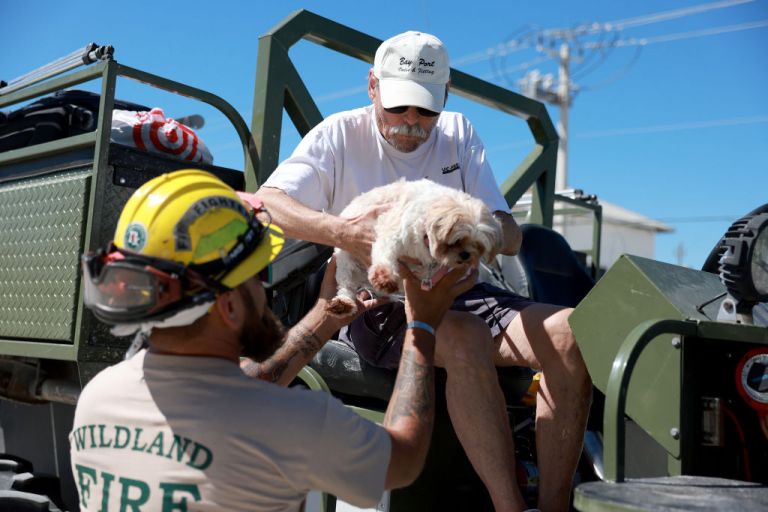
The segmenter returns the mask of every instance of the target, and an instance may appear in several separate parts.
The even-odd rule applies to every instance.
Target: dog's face
[[[501,224],[495,219],[482,201],[476,199],[466,200],[458,200],[452,197],[443,197],[434,202],[431,206],[425,223],[427,240],[430,254],[442,265],[453,268],[477,267],[483,257],[488,261],[495,256],[501,244]]]

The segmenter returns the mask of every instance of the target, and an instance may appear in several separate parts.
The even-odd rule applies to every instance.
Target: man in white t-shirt
[[[329,116],[306,135],[291,156],[278,167],[256,194],[269,208],[275,223],[283,228],[287,236],[339,247],[368,263],[374,235],[372,226],[379,209],[349,219],[337,216],[354,197],[373,188],[402,178],[413,180],[425,178],[459,189],[483,200],[502,224],[504,235],[502,254],[517,254],[522,236],[493,177],[482,142],[467,119],[459,113],[442,111],[448,95],[450,66],[444,44],[432,35],[408,31],[384,42],[378,49],[368,77],[368,93],[373,105]],[[516,483],[513,443],[494,366],[523,365],[543,371],[537,406],[537,444],[540,479],[539,507],[543,510],[567,510],[571,481],[580,454],[591,394],[591,381],[567,320],[571,309],[537,303],[481,283],[456,301],[438,331],[436,363],[447,370],[447,400],[452,422],[466,453],[488,489],[497,510],[522,510],[525,504]],[[393,304],[367,312],[342,332],[342,337],[369,363],[392,368],[399,362],[402,314]]]
[[[231,188],[207,172],[184,170],[157,177],[135,191],[122,212],[112,246],[83,258],[85,302],[98,318],[115,326],[115,334],[136,333],[132,357],[99,373],[84,388],[77,405],[70,440],[71,461],[82,511],[129,510],[166,511],[181,510],[300,511],[308,490],[328,491],[357,506],[375,506],[385,489],[408,485],[421,471],[428,446],[434,410],[433,367],[435,329],[454,298],[472,285],[454,272],[438,290],[424,292],[412,275],[406,282],[406,312],[409,322],[398,380],[382,427],[363,419],[329,394],[290,389],[244,375],[239,365],[241,355],[263,363],[264,373],[289,382],[340,325],[324,311],[335,290],[332,260],[317,304],[287,335],[268,307],[262,283],[267,269],[284,244],[280,229],[263,223],[269,216],[261,204],[251,202],[253,213]],[[369,301],[359,304],[363,310],[375,304]]]

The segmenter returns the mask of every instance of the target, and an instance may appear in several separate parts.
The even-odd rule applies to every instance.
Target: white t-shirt
[[[142,351],[131,359],[102,371],[85,387],[78,402],[70,438],[72,469],[79,490],[81,511],[153,510],[240,511],[298,511],[309,489],[327,491],[359,507],[375,506],[383,492],[392,441],[384,429],[363,419],[328,394],[286,388],[245,376],[236,364],[222,359],[160,355]]]
[[[409,181],[425,178],[466,192],[484,201],[492,211],[510,211],[499,189],[485,155],[484,147],[469,121],[460,113],[443,111],[428,139],[412,153],[404,153],[394,148],[383,138],[376,125],[373,105],[330,116],[311,130],[302,140],[291,156],[278,167],[263,185],[280,189],[306,206],[337,215],[357,196],[373,188],[391,183],[403,178]]]

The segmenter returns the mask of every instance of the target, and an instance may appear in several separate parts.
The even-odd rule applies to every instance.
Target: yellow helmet
[[[255,216],[257,212],[267,213],[263,207],[251,214],[233,189],[214,176],[204,171],[189,169],[162,175],[148,182],[135,191],[124,207],[118,222],[113,243],[110,248],[83,256],[85,302],[101,320],[112,324],[129,323],[166,318],[179,311],[211,301],[217,293],[234,288],[266,268],[279,252],[284,242],[282,231],[275,226],[265,225]]]
[[[116,228],[114,243],[119,249],[146,256],[172,261],[196,268],[230,288],[234,288],[256,274],[274,260],[284,244],[283,232],[275,226],[269,225],[263,238],[249,254],[230,254],[249,228],[250,216],[243,202],[234,190],[212,174],[200,170],[186,169],[159,176],[149,181],[135,191],[124,207]],[[227,262],[237,258],[244,258],[232,268],[223,268]],[[249,248],[237,248],[241,253]]]

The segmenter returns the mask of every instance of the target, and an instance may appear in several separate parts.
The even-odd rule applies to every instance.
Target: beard
[[[258,362],[263,362],[276,352],[283,345],[285,334],[285,328],[277,316],[265,305],[263,314],[259,317],[249,317],[240,335],[240,341],[242,349],[241,355]],[[240,287],[240,292],[247,309],[255,313],[256,309],[255,302],[249,291]]]

